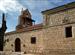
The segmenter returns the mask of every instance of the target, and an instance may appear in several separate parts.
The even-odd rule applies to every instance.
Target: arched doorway
[[[21,42],[19,38],[16,38],[15,43],[15,52],[20,52],[21,50]]]

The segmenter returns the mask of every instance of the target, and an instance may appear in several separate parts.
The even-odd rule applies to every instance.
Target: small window
[[[36,44],[36,37],[31,37],[31,42],[32,44]]]
[[[72,37],[72,27],[70,26],[71,27],[66,27],[65,30],[66,34],[66,38],[71,37]]]

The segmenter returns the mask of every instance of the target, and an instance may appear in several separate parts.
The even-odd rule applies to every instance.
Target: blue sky
[[[43,19],[41,11],[42,11],[56,7],[61,5],[75,1],[75,0],[0,0],[0,26],[1,28],[1,24],[2,16],[1,18],[3,11],[6,15],[7,27],[8,27],[7,32],[14,31],[16,26],[18,23],[18,17],[20,14],[20,12],[22,8],[25,9],[29,9],[30,13],[31,11],[32,19],[34,19],[36,22],[36,24],[42,23],[43,21]]]

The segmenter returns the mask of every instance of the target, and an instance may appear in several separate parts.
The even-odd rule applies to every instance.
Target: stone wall
[[[75,8],[74,8],[72,9],[71,9],[63,11],[58,12],[54,14],[44,14],[43,17],[43,24],[46,25],[52,26],[57,25],[61,25],[62,24],[75,22]],[[66,23],[66,18],[68,21]]]
[[[21,51],[26,52],[31,52],[29,53],[35,52],[35,49],[37,53],[39,49],[40,52],[43,48],[43,37],[42,39],[43,35],[42,28],[41,30],[37,30],[26,32],[13,34],[5,36],[5,40],[9,39],[9,42],[6,42],[4,47],[4,51],[16,51],[14,50],[15,48],[15,40],[16,38],[20,38],[21,42]],[[36,37],[36,44],[31,44],[31,37]],[[11,46],[12,45],[14,46]],[[24,45],[25,45],[25,46],[24,47]],[[8,49],[8,47],[9,47],[9,48]]]
[[[74,45],[75,41],[75,33],[74,35],[75,28],[75,24],[67,24],[65,25],[56,26],[48,27],[44,27],[43,29],[31,31],[27,32],[19,33],[8,35],[5,36],[5,40],[8,39],[9,39],[9,42],[6,42],[4,47],[4,51],[10,51],[15,52],[14,48],[15,50],[15,46],[14,42],[15,44],[15,39],[18,38],[22,39],[21,40],[21,50],[22,52],[31,53],[41,53],[45,51],[46,53],[47,51],[45,50],[49,50],[51,53],[51,50],[55,50],[56,52],[56,49],[58,53],[60,49],[62,51],[60,51],[61,53],[64,49],[64,53],[67,49],[68,51],[67,52],[72,50],[75,49],[75,43]],[[67,26],[72,26],[72,37],[66,38],[65,33],[65,27],[69,27]],[[31,44],[31,37],[36,37],[36,44]],[[24,45],[26,46],[23,46]]]
[[[15,44],[15,39],[18,38],[20,38],[21,42],[21,51],[24,52],[28,53],[35,54],[35,53],[39,55],[39,54],[46,55],[51,55],[49,54],[53,55],[57,54],[58,55],[62,54],[60,55],[67,55],[65,54],[70,55],[72,54],[73,55],[75,54],[75,9],[71,9],[63,12],[60,12],[53,14],[48,15],[44,14],[44,24],[43,22],[44,25],[42,29],[30,31],[20,33],[16,33],[7,35],[5,35],[5,40],[9,39],[10,40],[5,42],[4,51],[10,51],[15,52],[15,46],[14,42]],[[72,37],[66,38],[65,32],[65,28],[70,26],[71,26],[72,26]],[[69,23],[63,23],[63,20],[64,18],[67,19],[65,18],[67,14],[68,18],[69,20],[70,18]],[[31,44],[31,37],[36,37],[36,44]],[[46,20],[47,22],[48,23],[45,22]],[[46,19],[47,17],[47,21]]]
[[[70,49],[75,49],[74,45],[75,47],[74,42],[75,44],[75,33],[74,35],[75,28],[75,24],[67,24],[69,25],[65,25],[53,27],[48,28],[43,31],[45,32],[44,35],[45,35],[43,39],[44,43],[47,43],[43,46],[45,46],[45,49],[49,49],[60,50],[64,49],[65,51],[65,49],[72,50]],[[68,26],[72,26],[72,37],[66,38],[65,31],[65,27],[67,27]]]

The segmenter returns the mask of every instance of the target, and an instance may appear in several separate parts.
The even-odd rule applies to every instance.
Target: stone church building
[[[39,24],[35,24],[37,25],[33,24],[36,22],[32,19],[31,13],[27,10],[29,9],[23,10],[22,9],[21,14],[18,19],[19,21],[18,20],[18,25],[16,26],[16,30],[11,32],[6,33],[4,39],[4,51],[13,52],[11,53],[15,52],[19,52],[18,53],[22,52],[23,54],[44,55],[74,55],[75,53],[75,2],[71,2],[73,3],[69,3],[58,7],[53,8],[48,10],[42,11],[43,19],[43,23]]]

